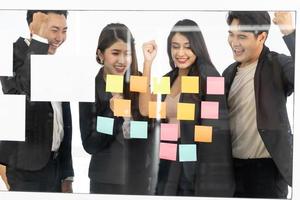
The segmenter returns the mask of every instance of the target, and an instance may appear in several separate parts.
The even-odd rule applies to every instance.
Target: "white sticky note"
[[[0,140],[13,141],[25,141],[25,105],[26,107],[25,99],[25,95],[4,95],[0,94]]]
[[[95,63],[90,57],[78,56],[44,55],[31,55],[31,101],[71,101],[94,102],[95,98],[95,78],[97,71],[92,67]]]
[[[0,65],[0,76],[13,76],[13,42],[14,42],[10,35],[11,35],[9,31],[0,30],[0,50],[1,54]]]

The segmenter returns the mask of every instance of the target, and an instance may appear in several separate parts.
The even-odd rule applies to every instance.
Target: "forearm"
[[[139,96],[139,105],[140,113],[144,116],[148,116],[148,104],[151,100],[155,99],[155,95],[151,94],[151,90],[150,86],[151,80],[151,67],[152,63],[150,62],[145,61],[144,63],[143,74],[144,77],[147,77],[147,86],[148,84],[147,92],[145,93],[140,93]]]

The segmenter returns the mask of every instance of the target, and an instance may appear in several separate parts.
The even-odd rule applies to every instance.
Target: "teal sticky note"
[[[134,138],[147,139],[148,126],[148,122],[144,121],[131,121],[130,124],[130,138]]]
[[[97,119],[97,129],[96,127],[97,132],[104,133],[104,134],[113,135],[113,131],[114,119],[112,118],[98,116]]]
[[[196,148],[196,144],[180,144],[179,147],[179,160],[180,162],[197,161]]]

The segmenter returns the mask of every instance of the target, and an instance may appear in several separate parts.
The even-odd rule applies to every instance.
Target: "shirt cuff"
[[[72,181],[73,182],[74,181],[74,177],[67,177],[63,180],[66,181]]]
[[[43,43],[48,44],[48,40],[47,39],[35,34],[33,34],[32,39],[36,40]]]

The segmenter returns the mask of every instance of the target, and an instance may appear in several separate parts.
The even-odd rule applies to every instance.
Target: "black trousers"
[[[98,182],[91,179],[90,180],[90,193],[95,194],[126,194],[127,190],[127,185],[118,184],[114,184],[104,183]]]
[[[59,176],[59,163],[57,158],[53,156],[51,156],[46,166],[40,170],[36,171],[31,171],[16,169],[9,166],[7,166],[7,170],[6,173],[9,185],[10,185],[10,191],[19,191],[42,192],[60,192],[61,190],[61,182]]]
[[[286,198],[288,191],[288,186],[281,175],[274,162],[271,158],[263,158],[259,159],[234,159],[234,165],[236,186],[236,190],[234,196],[237,197],[266,198]]]

